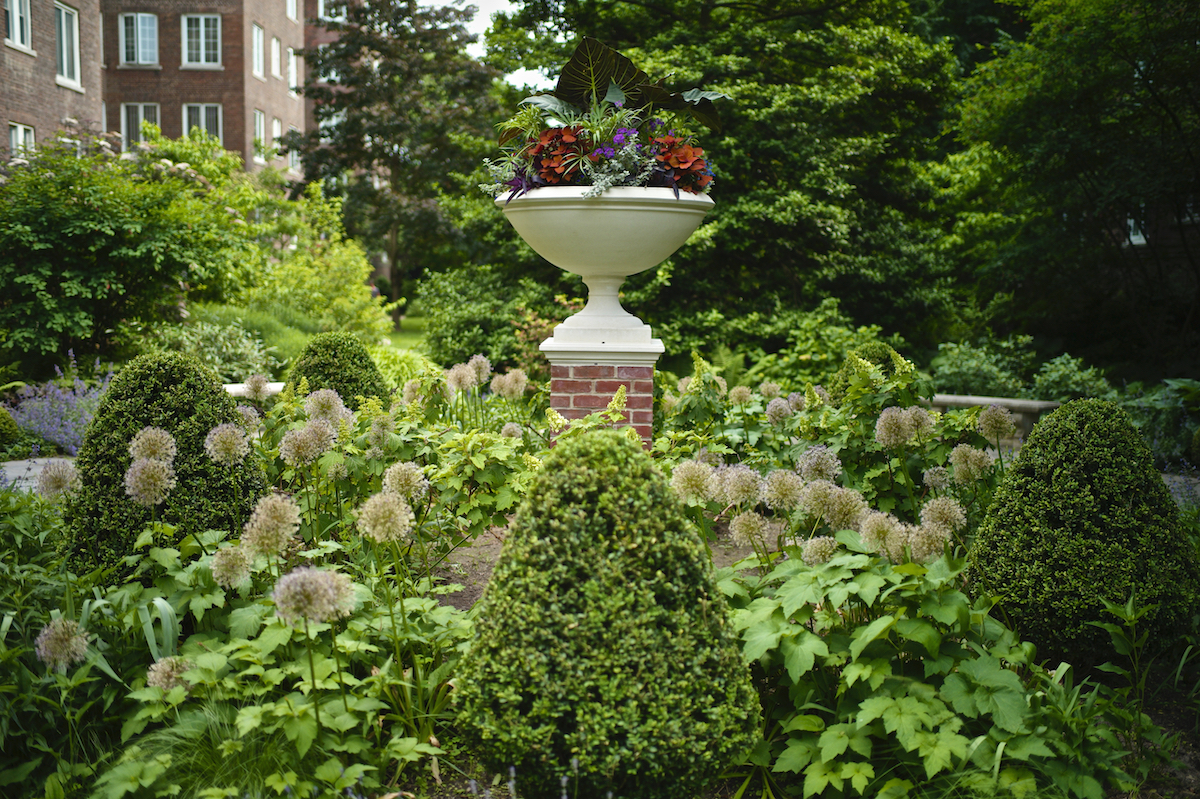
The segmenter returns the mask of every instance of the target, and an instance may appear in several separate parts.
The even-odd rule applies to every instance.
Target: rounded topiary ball
[[[1001,607],[1022,636],[1038,646],[1039,658],[1054,663],[1065,660],[1086,669],[1116,658],[1108,633],[1088,622],[1119,623],[1105,608],[1100,598],[1123,604],[1134,594],[1139,605],[1158,604],[1157,610],[1139,621],[1139,630],[1150,630],[1148,641],[1151,650],[1169,647],[1187,627],[1197,607],[1200,574],[1194,554],[1182,533],[1177,508],[1153,462],[1151,452],[1122,409],[1107,400],[1075,400],[1052,412],[1035,427],[1014,463],[1010,465],[971,547],[971,572],[976,594],[1001,596]]]
[[[0,407],[0,449],[5,449],[20,440],[21,436],[21,432],[19,427],[9,412],[6,408]]]
[[[126,493],[124,477],[132,461],[129,451],[130,440],[146,426],[167,430],[175,439],[176,451],[172,464],[177,483],[154,513],[157,520],[176,525],[176,540],[210,529],[241,529],[259,495],[265,490],[265,477],[260,465],[248,457],[232,468],[215,463],[205,451],[205,440],[212,427],[229,422],[243,423],[235,402],[221,387],[214,372],[195,359],[178,353],[142,355],[123,368],[112,381],[88,427],[76,463],[82,485],[66,506],[69,568],[80,574],[119,565],[108,581],[114,582],[128,574],[120,559],[133,553],[135,542],[151,517],[151,510],[133,501]]]
[[[482,604],[475,641],[460,665],[457,692],[459,730],[485,765],[501,774],[515,766],[518,792],[528,799],[558,799],[566,776],[568,796],[592,799],[626,797],[674,799],[693,796],[750,746],[759,707],[704,546],[664,478],[638,444],[614,431],[603,429],[558,444],[546,459],[516,516]]]
[[[365,346],[355,336],[340,332],[328,332],[315,335],[304,349],[291,370],[288,383],[296,388],[302,378],[307,379],[309,392],[321,389],[333,389],[339,394],[348,407],[357,410],[359,396],[386,399],[389,393],[384,379]]]

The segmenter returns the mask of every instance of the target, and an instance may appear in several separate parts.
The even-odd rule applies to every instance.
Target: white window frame
[[[286,78],[288,85],[289,95],[294,98],[298,96],[298,86],[297,82],[298,70],[297,56],[295,50],[291,47],[287,47],[287,74]]]
[[[161,110],[158,103],[122,103],[120,109],[120,116],[122,140],[122,150],[128,150],[131,144],[141,142],[141,131],[140,126],[143,121],[148,121],[156,125],[161,125]],[[137,124],[132,131],[129,125],[129,110],[137,108]],[[153,109],[154,120],[147,119],[147,109]]]
[[[317,17],[323,20],[330,20],[345,21],[346,15],[344,10],[336,15],[327,13],[327,4],[328,0],[317,0]]]
[[[181,18],[181,69],[215,69],[222,68],[222,20],[220,14],[183,14]],[[189,51],[193,37],[189,31],[189,23],[194,20],[198,26],[199,46],[199,60],[192,60]],[[211,34],[215,32],[215,60],[209,60],[209,50],[208,45],[212,40]]]
[[[252,69],[253,75],[260,78],[264,78],[265,65],[264,64],[265,57],[264,50],[265,43],[264,36],[264,29],[256,23],[252,25]]]
[[[272,37],[270,51],[271,69],[271,73],[274,77],[282,79],[281,54],[281,43],[278,37]]]
[[[299,150],[294,148],[290,148],[287,154],[288,169],[299,172],[301,165],[301,159]],[[294,126],[289,126],[289,133],[299,133],[299,129]]]
[[[254,135],[253,142],[253,162],[265,165],[266,161],[260,153],[267,147],[266,136],[266,115],[262,110],[253,109],[253,131]]]
[[[33,150],[36,142],[35,131],[33,126],[9,122],[9,157],[19,157]]]
[[[55,2],[53,6],[54,12],[56,64],[56,84],[81,92],[84,92],[81,80],[79,11],[61,2]]]
[[[118,21],[119,47],[119,61],[121,65],[144,66],[158,66],[158,18],[156,14],[142,13],[127,13],[119,15]],[[129,45],[127,29],[129,19],[133,20],[134,35],[132,44],[133,48],[133,60],[129,60]]]
[[[283,127],[282,120],[277,117],[272,117],[272,127],[271,146],[275,148],[279,147],[279,141],[282,137],[283,133]]]
[[[182,129],[185,136],[189,135],[193,126],[198,127],[215,136],[223,145],[223,109],[221,104],[211,103],[186,103],[182,103]],[[216,117],[216,132],[209,129],[206,123],[210,111],[215,111]],[[192,108],[200,118],[201,125],[189,125],[189,112]]]
[[[37,55],[32,48],[30,13],[30,6],[31,0],[4,0],[4,7],[8,20],[8,25],[11,29],[6,29],[4,41],[6,45]]]
[[[298,7],[297,0],[286,0],[286,14],[289,19],[293,21],[298,21]]]

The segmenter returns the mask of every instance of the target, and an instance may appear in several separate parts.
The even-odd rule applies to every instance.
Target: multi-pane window
[[[252,64],[253,74],[260,77],[264,76],[264,29],[256,24],[252,26]]]
[[[298,149],[293,148],[288,151],[288,164],[290,169],[299,170],[300,166],[300,153]],[[289,134],[298,134],[299,132],[298,128],[289,125]]]
[[[54,14],[56,37],[57,77],[64,82],[76,85],[80,84],[79,69],[79,20],[77,11],[65,5],[54,3]]]
[[[30,0],[4,0],[5,38],[7,42],[25,48],[31,48],[30,27]]]
[[[254,136],[254,161],[261,163],[266,162],[261,153],[266,145],[266,117],[264,112],[255,108],[253,112]]]
[[[139,13],[121,14],[119,30],[121,61],[127,64],[158,64],[158,53],[157,16],[153,14]]]
[[[221,17],[217,15],[183,15],[182,20],[182,64],[189,66],[219,66],[221,62]]]
[[[33,127],[18,123],[9,123],[9,150],[11,155],[15,156],[19,154],[31,151],[34,147],[35,140],[34,129]]]
[[[194,128],[199,128],[220,141],[222,137],[221,104],[183,104],[183,127],[185,135],[190,134]]]
[[[281,45],[280,40],[276,37],[272,37],[271,42],[270,54],[271,62],[271,72],[275,77],[282,78],[281,63]]]
[[[333,9],[336,0],[317,0],[317,14],[320,19],[345,20],[345,13],[344,9]]]
[[[271,146],[278,148],[282,137],[282,121],[277,118],[272,118],[272,137]]]
[[[297,79],[298,70],[297,57],[293,48],[289,47],[287,50],[287,83],[289,88],[289,92],[295,97],[298,86]]]
[[[286,0],[286,12],[289,19],[297,20],[297,0]]]
[[[136,143],[142,141],[141,125],[143,121],[156,125],[159,125],[159,108],[157,103],[128,103],[122,105],[122,130],[123,144],[125,149]]]

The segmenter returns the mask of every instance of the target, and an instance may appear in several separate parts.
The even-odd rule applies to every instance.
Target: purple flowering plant
[[[94,416],[101,399],[114,375],[112,368],[102,373],[100,359],[96,360],[88,377],[82,374],[72,350],[68,350],[68,367],[65,373],[56,365],[57,378],[40,385],[26,386],[19,390],[10,413],[21,430],[36,435],[56,445],[69,455],[75,456],[82,443],[85,431]]]

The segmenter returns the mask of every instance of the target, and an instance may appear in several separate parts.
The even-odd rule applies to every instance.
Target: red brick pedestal
[[[634,356],[628,360],[643,362],[630,364],[580,362],[575,358],[555,358],[556,353],[547,353],[551,366],[551,406],[567,419],[577,419],[607,407],[621,385],[626,387],[626,420],[638,433],[644,444],[649,445],[652,435],[654,361],[657,355],[646,364],[647,358]]]

